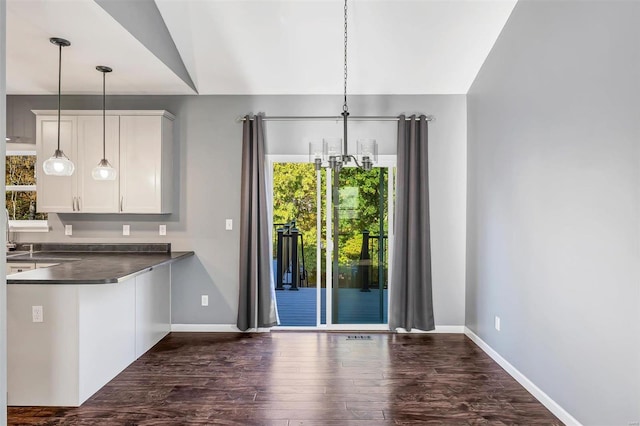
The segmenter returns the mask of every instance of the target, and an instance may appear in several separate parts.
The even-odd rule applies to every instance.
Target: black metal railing
[[[364,230],[362,233],[362,242],[360,258],[358,269],[359,281],[360,287],[362,292],[369,292],[372,284],[372,275],[374,271],[374,266],[376,266],[377,284],[380,289],[384,288],[386,281],[385,277],[387,272],[386,263],[386,252],[385,248],[388,237],[385,235],[370,235],[370,231]],[[372,259],[371,255],[372,251],[376,256]],[[373,259],[377,261],[375,263]]]
[[[286,290],[285,284],[290,285],[289,290],[297,291],[301,285],[307,285],[307,274],[304,257],[304,239],[296,225],[296,221],[292,220],[291,222],[274,224],[277,228],[276,259],[276,290]]]

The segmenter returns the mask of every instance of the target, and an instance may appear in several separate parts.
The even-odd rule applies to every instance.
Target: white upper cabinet
[[[44,175],[43,162],[52,156],[57,148],[58,139],[58,125],[57,116],[38,116],[36,121],[37,159],[36,177],[37,203],[36,208],[38,212],[72,212],[76,210],[77,182],[75,174],[68,177]],[[74,163],[77,167],[76,155],[77,143],[77,117],[67,116],[61,116],[60,129],[60,148]]]
[[[173,188],[172,175],[172,148],[173,121],[164,116],[120,116],[120,147],[121,151],[120,168],[120,192],[122,213],[171,213]]]
[[[119,212],[119,189],[117,177],[115,181],[98,181],[93,179],[92,174],[93,169],[103,157],[103,116],[79,116],[77,120],[78,126],[77,161],[75,174],[77,181],[77,211],[87,213],[104,213],[108,212],[115,213]],[[119,116],[106,116],[105,121],[105,147],[106,157],[115,169],[118,170],[119,158]],[[57,177],[47,176],[52,179]]]
[[[173,148],[173,115],[165,111],[107,111],[105,131],[106,157],[117,172],[116,181],[95,181],[91,175],[93,169],[103,157],[103,126],[102,111],[65,111],[61,119],[61,149],[74,163],[76,172],[70,177],[46,176],[42,170],[42,163],[54,153],[57,145],[57,111],[33,111],[37,116],[37,126],[36,138],[38,153],[37,188],[37,211],[60,213],[142,213],[147,214],[170,213],[172,208],[173,180],[172,154]]]

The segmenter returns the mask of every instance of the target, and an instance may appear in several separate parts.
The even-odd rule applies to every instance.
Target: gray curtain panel
[[[239,299],[237,326],[240,330],[245,331],[251,328],[277,326],[276,304],[271,289],[270,235],[268,221],[268,211],[265,170],[265,146],[263,120],[259,114],[252,121],[248,115],[244,122],[243,133],[241,197],[240,240]]]
[[[392,278],[390,289],[389,326],[392,331],[400,327],[409,330],[415,328],[426,331],[434,329],[432,293],[430,232],[429,203],[428,154],[428,124],[425,116],[421,116],[417,119],[412,115],[408,121],[404,115],[399,117],[398,132],[396,198],[395,205],[395,233]]]

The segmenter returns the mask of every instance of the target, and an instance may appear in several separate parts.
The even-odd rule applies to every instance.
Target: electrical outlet
[[[125,236],[129,236],[130,234],[130,225],[123,225],[122,231],[122,235]]]
[[[32,306],[32,322],[43,322],[43,306]]]
[[[72,225],[68,224],[70,225],[65,225],[65,236],[71,236],[73,232],[72,227]]]
[[[500,331],[501,327],[501,321],[499,316],[495,316],[494,323],[495,329],[498,331]]]
[[[159,225],[159,235],[162,236],[166,236],[166,225]]]
[[[202,295],[201,298],[201,305],[204,306],[208,306],[209,302],[208,299],[208,295]]]
[[[233,228],[233,223],[232,219],[226,219],[225,228],[227,230],[232,230]]]

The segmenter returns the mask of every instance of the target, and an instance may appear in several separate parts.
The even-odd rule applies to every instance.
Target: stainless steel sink
[[[19,262],[23,261],[25,262],[48,263],[55,262],[59,263],[76,261],[81,259],[76,257],[55,255],[57,254],[44,251],[46,252],[35,252],[31,253],[28,251],[16,251],[6,255],[7,261],[11,260]]]
[[[80,258],[64,257],[56,257],[48,256],[42,255],[44,256],[38,256],[34,255],[34,256],[29,258],[25,258],[26,261],[28,259],[32,260],[37,263],[38,262],[46,263],[55,262],[61,263],[66,262],[72,262],[81,260]]]
[[[28,251],[10,251],[6,253],[6,257],[9,258],[10,258],[27,254],[31,253]]]

